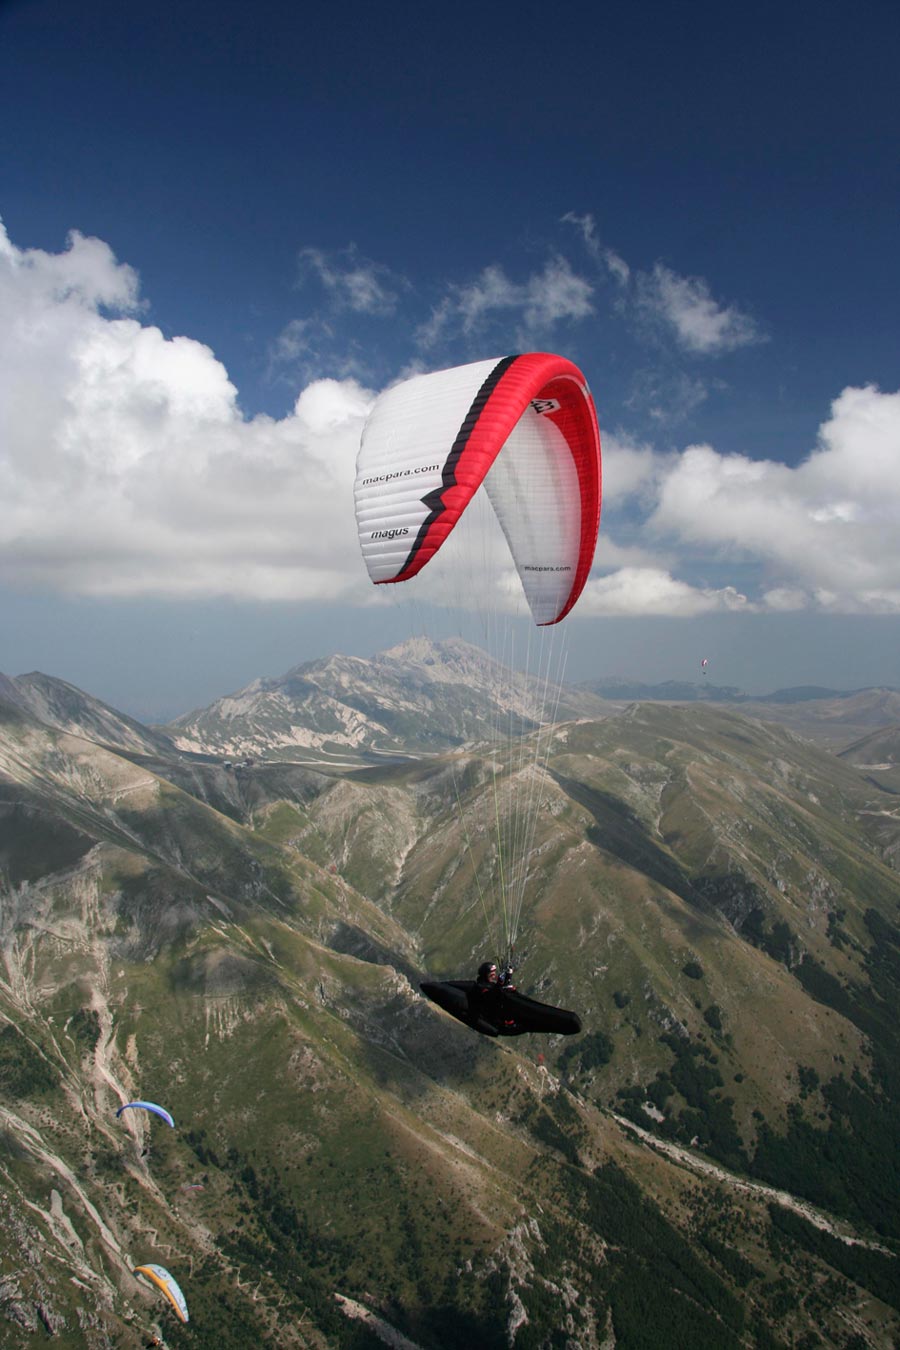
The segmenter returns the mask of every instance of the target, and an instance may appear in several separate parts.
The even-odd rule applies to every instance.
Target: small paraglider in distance
[[[170,1302],[181,1321],[185,1323],[189,1322],[189,1316],[186,1301],[178,1284],[166,1269],[154,1263],[149,1263],[134,1268],[134,1274],[142,1274],[158,1287]]]
[[[708,658],[703,657],[700,662],[700,668],[703,675],[707,676]]]
[[[138,1100],[126,1103],[119,1107],[116,1113],[117,1118],[121,1117],[123,1112],[130,1109],[142,1109],[157,1115],[167,1123],[170,1127],[174,1128],[174,1120],[169,1112],[164,1108],[152,1102],[141,1100]]]

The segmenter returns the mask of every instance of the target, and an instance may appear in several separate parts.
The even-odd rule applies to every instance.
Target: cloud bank
[[[138,320],[137,278],[102,242],[72,234],[61,255],[15,249],[0,225],[0,580],[7,584],[89,595],[229,596],[268,599],[334,598],[361,577],[355,533],[347,506],[360,429],[373,396],[353,380],[321,380],[303,389],[289,417],[244,419],[225,369],[208,347],[186,337],[169,338]]]
[[[303,389],[288,417],[244,417],[226,371],[209,348],[185,336],[171,339],[143,321],[137,275],[102,242],[73,233],[60,254],[15,248],[0,225],[0,580],[7,586],[98,596],[229,596],[267,600],[371,602],[373,593],[360,560],[352,514],[352,484],[359,433],[375,394],[354,378],[316,380]],[[598,561],[577,613],[688,616],[718,611],[816,609],[830,613],[900,613],[900,394],[867,387],[845,389],[835,400],[812,451],[796,468],[693,444],[677,455],[608,435],[604,440],[604,517]],[[523,283],[513,283],[500,268],[487,268],[473,284],[453,290],[436,325],[477,326],[484,315],[504,310],[540,324],[591,313],[593,291],[559,258]],[[713,302],[706,288],[657,268],[647,285],[698,352],[747,338],[740,314]],[[344,270],[310,252],[306,262],[348,307],[367,313],[389,302],[386,275],[349,256]],[[606,261],[618,284],[633,284],[632,274]]]

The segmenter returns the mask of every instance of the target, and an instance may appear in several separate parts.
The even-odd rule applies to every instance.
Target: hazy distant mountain
[[[900,709],[900,690],[879,688],[845,691],[810,685],[788,687],[763,695],[751,695],[735,686],[721,686],[710,682],[668,681],[652,685],[619,677],[609,677],[582,682],[576,687],[610,700],[687,702],[706,701],[720,703],[788,705],[816,701],[854,702],[859,708],[869,705],[874,717],[880,717],[879,709],[887,706]]]
[[[612,710],[592,693],[549,686],[537,678],[511,672],[480,650],[458,638],[436,643],[419,637],[368,659],[340,655],[298,666],[280,678],[258,679],[236,694],[218,700],[208,708],[177,719],[168,728],[176,744],[184,750],[236,757],[296,757],[304,752],[341,759],[376,753],[434,752],[489,737],[499,718],[512,719],[524,732],[532,728],[558,704],[558,717],[601,716]]]
[[[769,702],[786,704],[797,703],[828,699],[841,699],[853,697],[858,691],[839,691],[819,686],[804,685],[791,687],[779,690],[769,694],[757,697],[754,701],[765,703]]]
[[[240,774],[170,752],[120,752],[11,711],[0,725],[0,1337],[17,1350],[46,1334],[94,1349],[143,1347],[154,1324],[173,1346],[376,1346],[390,1325],[421,1350],[520,1346],[728,1348],[814,1344],[893,1344],[900,1336],[900,1220],[889,1178],[900,1170],[900,928],[899,817],[863,771],[782,729],[720,708],[642,703],[606,720],[573,719],[553,733],[544,772],[512,747],[485,755],[475,746],[328,776],[277,763],[245,765]],[[581,1012],[582,1036],[487,1042],[420,998],[417,977],[467,974],[485,951],[485,912],[501,863],[495,833],[539,789],[518,979],[523,990]],[[411,675],[386,661],[387,715],[406,691],[412,717],[442,688],[460,728],[480,718],[452,702],[451,659],[423,649]],[[193,1320],[182,1330],[132,1265],[154,1259],[182,1283]],[[355,691],[348,664],[327,674],[346,709],[373,696],[370,665]],[[135,1112],[116,1120],[115,1107],[134,1096],[159,1101],[174,1113],[176,1130]]]
[[[756,717],[770,723],[779,723],[838,752],[842,750],[872,730],[900,723],[900,690],[885,688],[838,693],[817,699],[778,702],[773,694],[764,700],[748,701],[740,710],[746,715]]]
[[[900,690],[889,688],[870,688],[832,696],[821,701],[821,715],[827,716],[828,704],[833,701],[835,705],[843,704],[842,708],[835,707],[832,714],[836,717],[841,716],[844,721],[867,722],[872,726],[882,726],[892,722],[900,722]],[[773,695],[771,701],[775,701]]]
[[[0,697],[28,712],[42,723],[118,748],[146,752],[172,752],[172,740],[163,732],[147,727],[63,680],[34,672],[11,679],[0,674]]]
[[[834,690],[819,686],[801,686],[785,688],[766,695],[750,695],[734,687],[711,684],[705,681],[697,683],[671,681],[653,685],[615,678],[592,680],[577,687],[609,701],[692,703],[698,702],[739,707],[745,715],[788,726],[798,733],[831,747],[842,748],[863,734],[866,729],[900,722],[900,691],[888,687],[848,691]]]
[[[640,681],[619,677],[609,677],[578,683],[577,688],[608,700],[635,702],[643,701],[691,702],[696,701],[743,702],[749,697],[736,687],[715,685],[707,682],[669,681],[651,685]]]

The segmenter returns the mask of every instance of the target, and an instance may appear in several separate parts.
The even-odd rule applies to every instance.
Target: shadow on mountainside
[[[425,974],[395,949],[380,942],[357,925],[341,920],[334,925],[327,941],[327,946],[337,953],[351,956],[367,963],[395,968],[407,978],[413,988],[417,988],[419,981]]]
[[[587,836],[591,843],[675,894],[695,908],[708,911],[709,905],[696,889],[687,873],[668,853],[652,840],[643,822],[622,800],[608,793],[550,770],[551,777],[563,791],[592,815],[596,824],[588,829]]]

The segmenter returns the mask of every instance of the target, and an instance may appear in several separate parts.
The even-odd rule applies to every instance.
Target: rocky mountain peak
[[[170,738],[163,733],[148,727],[64,680],[36,671],[10,679],[0,674],[0,695],[47,726],[121,749],[145,753],[171,752],[173,747]]]

